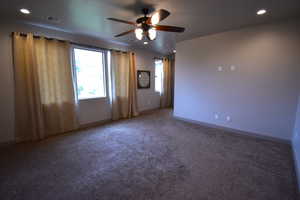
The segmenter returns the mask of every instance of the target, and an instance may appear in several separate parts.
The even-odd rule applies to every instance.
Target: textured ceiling
[[[289,17],[297,16],[300,11],[300,0],[151,0],[59,0],[1,0],[0,17],[7,19],[16,19],[42,26],[50,28],[61,29],[69,32],[96,37],[107,40],[112,40],[133,46],[143,46],[142,42],[135,39],[134,33],[117,39],[112,36],[130,29],[130,25],[118,23],[106,20],[107,17],[112,17],[135,21],[137,17],[141,16],[141,9],[145,7],[153,10],[163,8],[171,12],[170,16],[160,24],[180,26],[187,28],[184,33],[167,33],[159,32],[156,40],[151,42],[146,46],[154,51],[160,52],[165,54],[171,52],[175,47],[176,41],[180,41],[196,37],[238,28],[251,25],[270,22]],[[32,14],[25,16],[17,11],[23,7],[30,9]],[[257,16],[256,11],[262,7],[268,10],[267,14],[263,16]],[[47,19],[49,16],[59,19],[54,22]]]

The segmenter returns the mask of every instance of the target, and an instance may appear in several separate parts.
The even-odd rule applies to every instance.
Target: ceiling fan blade
[[[135,29],[133,29],[128,31],[127,31],[114,36],[115,37],[120,37],[135,31]]]
[[[156,24],[155,29],[159,31],[175,32],[184,32],[185,30],[185,28],[181,27],[171,26],[161,25],[157,25]]]
[[[170,15],[170,12],[164,9],[161,9],[157,10],[157,11],[153,13],[152,17],[151,17],[147,20],[147,24],[157,25],[155,24],[157,24],[166,18]]]
[[[136,25],[136,23],[124,20],[113,18],[106,18],[109,20],[116,21],[117,22],[124,23],[132,25]]]

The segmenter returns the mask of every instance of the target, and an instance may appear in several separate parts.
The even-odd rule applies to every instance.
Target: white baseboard
[[[287,139],[278,138],[274,137],[251,132],[241,130],[222,126],[198,121],[185,118],[174,115],[172,116],[176,119],[190,123],[196,124],[207,127],[218,129],[226,131],[230,131],[230,132],[234,133],[251,137],[259,138],[265,140],[282,143],[290,145],[292,145],[291,141]]]

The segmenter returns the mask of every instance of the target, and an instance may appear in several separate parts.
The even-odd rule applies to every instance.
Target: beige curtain
[[[123,53],[125,52],[111,51],[111,93],[112,115],[112,119],[115,120],[123,118],[130,118],[138,115],[137,102],[136,92],[137,88],[136,79],[136,64],[135,57],[134,53],[130,52]]]
[[[170,59],[166,58],[163,58],[163,84],[161,98],[160,104],[161,108],[164,108],[171,107],[172,100],[171,79],[172,75],[171,68],[171,63]]]
[[[72,73],[70,61],[70,48],[68,43],[55,40],[48,40],[44,38],[34,38],[31,33],[26,36],[22,36],[18,33],[13,33],[15,80],[15,94],[16,98],[15,103],[16,117],[16,142],[23,141],[36,140],[44,138],[50,135],[66,132],[77,128],[76,105],[74,89],[72,82]]]

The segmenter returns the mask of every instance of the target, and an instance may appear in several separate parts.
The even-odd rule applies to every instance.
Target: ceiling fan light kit
[[[108,20],[116,21],[117,22],[124,23],[135,26],[135,28],[117,35],[114,37],[118,37],[126,35],[132,32],[134,32],[137,39],[139,40],[143,40],[144,36],[149,40],[151,41],[156,39],[157,35],[157,31],[178,32],[184,32],[185,29],[181,27],[158,25],[157,24],[169,16],[170,14],[171,13],[166,10],[162,9],[158,10],[150,17],[146,16],[149,14],[149,10],[145,8],[145,9],[142,10],[144,16],[137,19],[136,23],[124,20],[113,18],[108,18]]]
[[[143,33],[144,35],[143,30],[142,28],[136,28],[135,31],[135,35],[138,40],[142,40],[143,38]]]
[[[150,40],[154,40],[155,39],[157,34],[155,28],[150,28],[148,31],[148,35],[147,35],[149,39]]]

